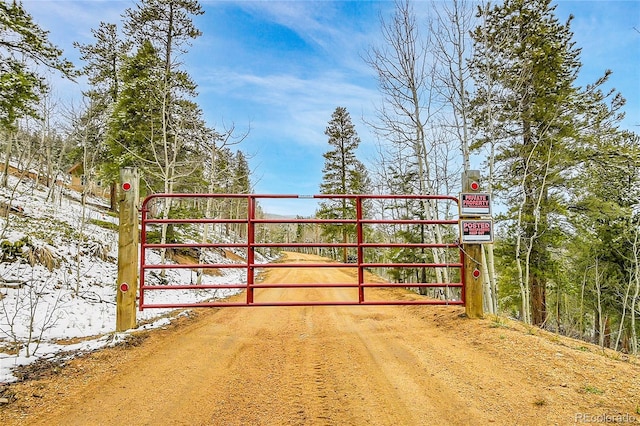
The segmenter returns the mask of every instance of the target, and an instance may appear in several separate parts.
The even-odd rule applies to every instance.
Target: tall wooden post
[[[466,314],[468,318],[483,318],[483,283],[482,264],[481,260],[482,256],[482,244],[475,244],[467,243],[462,245],[464,257],[465,308]],[[462,192],[477,192],[479,189],[480,175],[480,171],[474,170],[470,170],[462,174]]]
[[[136,298],[138,286],[138,260],[139,224],[137,207],[139,202],[139,176],[136,168],[124,168],[120,170],[119,205],[119,235],[118,258],[117,290],[116,301],[117,305],[116,320],[116,331],[125,331],[136,327]]]

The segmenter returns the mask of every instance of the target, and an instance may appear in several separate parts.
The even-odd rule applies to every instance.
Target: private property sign
[[[491,202],[489,193],[460,193],[460,216],[491,216]]]
[[[460,221],[461,243],[473,243],[477,244],[488,243],[493,243],[493,221],[490,219],[462,219]]]

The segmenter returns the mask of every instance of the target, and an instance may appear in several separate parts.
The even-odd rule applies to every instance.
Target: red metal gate
[[[141,208],[141,239],[139,297],[139,309],[160,308],[246,306],[372,305],[465,305],[463,253],[458,242],[458,219],[432,219],[421,217],[404,217],[385,213],[385,204],[412,203],[448,203],[453,216],[458,214],[458,199],[450,196],[388,195],[316,195],[310,196],[288,195],[224,194],[156,194],[146,197]],[[268,200],[316,199],[321,202],[340,200],[355,204],[355,217],[324,219],[310,218],[258,217],[259,201]],[[258,274],[276,268],[344,268],[355,273],[353,282],[331,283],[260,283]],[[309,289],[352,288],[355,296],[350,300],[261,300],[258,289]],[[184,302],[174,300],[170,295],[159,301],[147,301],[151,292],[195,292],[214,289],[231,289],[245,292],[244,300],[232,302],[214,299]],[[275,239],[273,229],[289,232],[294,226],[299,234],[300,229],[315,229],[316,235],[326,226],[348,226],[355,230],[355,241],[323,242],[280,235]],[[343,262],[281,263],[268,256],[263,258],[259,253],[274,250],[315,252],[321,254],[341,252]],[[400,287],[421,289],[425,296],[399,300],[374,300],[367,298],[366,288]],[[193,273],[200,277],[204,271],[219,271],[224,269],[238,269],[244,277],[240,282],[210,283],[193,282]],[[217,251],[235,259],[214,263],[202,262],[202,251]],[[202,238],[205,227],[217,227],[217,237],[225,230],[230,237],[213,242]],[[215,212],[215,205],[233,206],[243,213],[229,219]],[[189,271],[189,282],[172,282],[165,274],[171,271]],[[403,241],[403,236],[420,226],[420,241]],[[379,203],[378,218],[368,218],[364,211],[373,203]],[[393,240],[381,243],[377,237],[384,230],[389,235],[400,236]],[[382,282],[369,272],[375,272],[392,277],[394,282]],[[425,234],[440,235],[439,243],[426,241]],[[172,213],[167,219],[161,213],[168,203],[172,206]],[[159,238],[164,229],[168,236],[162,245]],[[173,261],[167,262],[166,253],[172,254]],[[177,239],[177,226],[182,229]]]

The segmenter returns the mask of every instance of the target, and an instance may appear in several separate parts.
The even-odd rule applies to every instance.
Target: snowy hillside
[[[10,176],[8,188],[0,188],[0,211],[10,210],[8,216],[0,215],[0,383],[16,381],[10,370],[16,366],[27,364],[41,358],[51,358],[62,352],[79,352],[117,343],[127,336],[115,334],[117,257],[117,216],[109,212],[103,200],[89,198],[83,209],[79,193],[65,189],[56,189],[54,201],[46,199],[49,189],[28,178],[19,183],[17,178]],[[169,315],[167,310],[152,309],[137,313],[138,323],[150,327],[166,324],[177,311]],[[171,294],[172,302],[183,301],[187,298],[203,300],[228,296],[231,290],[216,289],[196,293]],[[224,269],[219,276],[205,276],[202,283],[211,284],[243,281],[240,269]],[[190,270],[168,271],[168,280],[190,280]],[[228,260],[211,255],[210,263],[223,263]],[[81,343],[65,344],[70,339]]]

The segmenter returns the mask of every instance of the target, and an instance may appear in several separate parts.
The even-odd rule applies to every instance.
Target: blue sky
[[[182,59],[186,69],[200,87],[198,99],[209,125],[219,128],[233,124],[239,132],[249,130],[249,135],[240,148],[249,155],[256,193],[294,194],[314,194],[319,192],[323,163],[322,155],[328,148],[324,130],[336,106],[346,106],[362,140],[360,151],[365,164],[374,158],[374,138],[362,119],[373,118],[374,110],[380,99],[374,75],[362,58],[368,47],[380,41],[379,16],[389,17],[393,9],[392,1],[201,1],[206,14],[194,20],[203,33]],[[563,21],[571,14],[575,16],[572,26],[576,43],[582,50],[583,67],[578,80],[581,85],[593,82],[608,69],[614,71],[608,86],[620,90],[627,100],[624,128],[640,132],[640,1],[594,1],[556,0],[558,17]],[[122,12],[135,4],[130,0],[23,0],[24,5],[42,27],[50,31],[50,39],[65,51],[66,57],[77,63],[78,54],[71,42],[92,43],[90,29],[98,27],[100,20],[120,25]],[[313,213],[313,207],[307,202],[301,201],[292,206],[290,202],[273,203],[266,208],[273,213]],[[79,101],[81,86],[63,82],[56,91],[61,98]],[[430,2],[419,1],[414,4],[418,15],[430,7]]]

